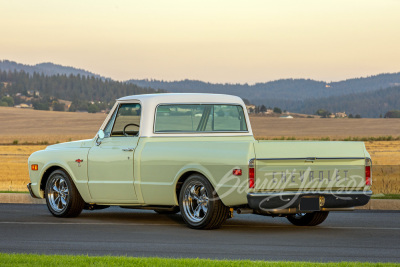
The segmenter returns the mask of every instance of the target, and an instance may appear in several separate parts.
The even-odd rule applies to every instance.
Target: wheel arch
[[[205,176],[201,172],[192,170],[193,171],[188,171],[182,174],[179,178],[175,185],[175,193],[176,203],[180,204],[179,203],[179,197],[180,191],[184,182],[192,175],[195,174],[199,174]]]
[[[215,190],[216,186],[215,187],[215,182],[212,177],[212,175],[205,170],[197,169],[187,169],[179,174],[177,179],[175,183],[175,201],[179,206],[179,197],[180,191],[184,182],[192,175],[194,174],[198,174],[204,176],[210,183],[214,190]],[[225,204],[223,199],[221,197],[221,201]]]
[[[60,169],[64,171],[70,176],[68,172],[63,168],[61,166],[55,165],[51,165],[53,166],[48,167],[44,172],[40,180],[40,190],[44,192],[45,190],[46,185],[51,173],[56,170]]]
[[[43,171],[38,182],[39,187],[39,191],[42,197],[43,198],[44,198],[44,194],[47,181],[49,179],[50,175],[53,171],[58,170],[58,169],[64,171],[70,178],[72,183],[74,184],[82,198],[83,198],[85,202],[89,203],[91,200],[87,187],[87,181],[85,184],[83,183],[78,182],[72,171],[69,167],[68,164],[62,164],[62,162],[49,162],[45,167],[44,165]]]

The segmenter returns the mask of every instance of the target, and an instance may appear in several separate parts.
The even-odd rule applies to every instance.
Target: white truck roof
[[[153,102],[158,104],[165,103],[223,103],[240,104],[244,104],[241,98],[236,96],[221,94],[215,94],[193,93],[164,93],[162,94],[153,94],[133,95],[120,98],[116,101],[126,102],[124,101],[138,100],[144,103],[148,104]]]
[[[106,126],[106,122],[108,121],[118,104],[134,102],[139,102],[142,108],[139,135],[140,137],[169,136],[248,136],[253,135],[249,119],[244,102],[240,97],[230,95],[220,94],[185,93],[164,93],[162,94],[153,94],[133,95],[124,97],[117,99],[117,103],[111,111],[101,128],[102,130]],[[246,120],[248,132],[242,133],[244,132],[220,133],[216,132],[214,133],[198,133],[200,132],[192,133],[154,133],[154,125],[155,113],[158,105],[162,104],[233,104],[242,106]]]

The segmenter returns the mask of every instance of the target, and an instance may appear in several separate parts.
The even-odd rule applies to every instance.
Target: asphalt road
[[[190,258],[234,259],[308,261],[360,261],[383,262],[400,262],[400,211],[363,211],[331,213],[322,225],[314,227],[294,227],[284,218],[274,218],[255,215],[236,215],[220,229],[207,231],[190,229],[185,226],[180,215],[159,215],[152,211],[128,210],[115,207],[103,210],[85,211],[77,218],[63,219],[53,217],[44,205],[0,204],[0,252],[11,253],[112,255],[125,255],[130,256]]]

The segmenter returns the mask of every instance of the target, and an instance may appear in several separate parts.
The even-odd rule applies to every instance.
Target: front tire
[[[185,181],[181,189],[179,199],[179,204],[182,217],[185,222],[190,228],[197,229],[215,229],[221,226],[229,216],[229,208],[224,205],[208,180],[203,176],[199,174],[193,174]]]
[[[52,172],[49,177],[47,181],[45,191],[45,195],[47,206],[50,212],[56,217],[75,217],[79,215],[82,211],[84,207],[85,203],[79,193],[75,186],[70,177],[64,170],[59,169]]]
[[[300,213],[292,215],[287,216],[287,219],[293,224],[297,226],[315,226],[320,224],[325,221],[329,213],[328,211],[316,211],[318,212],[306,213]]]

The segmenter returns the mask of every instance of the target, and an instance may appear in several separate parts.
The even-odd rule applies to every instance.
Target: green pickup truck
[[[367,204],[371,195],[371,159],[362,142],[280,141],[258,141],[254,139],[246,108],[241,98],[235,96],[212,94],[152,94],[128,96],[118,99],[94,139],[52,145],[31,155],[28,160],[30,180],[28,187],[32,197],[45,198],[50,212],[57,217],[76,217],[85,209],[93,210],[114,206],[136,209],[151,209],[162,214],[171,214],[180,212],[184,221],[189,227],[197,229],[213,229],[219,227],[234,214],[249,213],[267,216],[284,216],[293,224],[301,226],[322,224],[330,211],[343,211]]]

